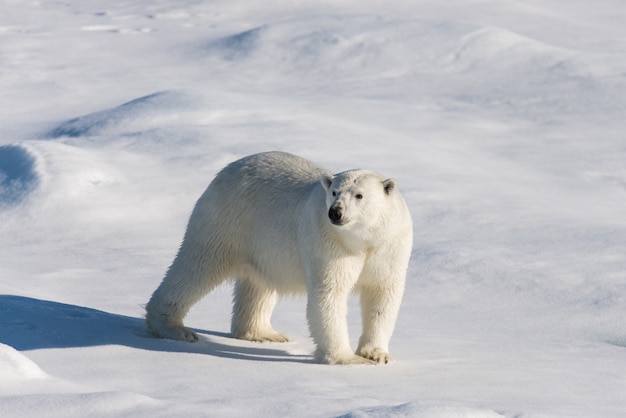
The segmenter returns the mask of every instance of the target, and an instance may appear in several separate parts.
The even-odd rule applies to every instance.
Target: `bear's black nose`
[[[336,207],[331,207],[329,210],[328,214],[329,218],[333,224],[341,224],[342,214],[341,210]]]

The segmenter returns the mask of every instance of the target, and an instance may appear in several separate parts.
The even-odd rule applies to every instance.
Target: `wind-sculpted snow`
[[[542,42],[504,28],[492,27],[475,27],[469,24],[411,19],[394,19],[356,15],[348,15],[340,17],[321,16],[269,24],[208,42],[202,51],[209,59],[209,65],[240,78],[270,85],[287,85],[301,89],[334,83],[342,84],[350,94],[367,96],[394,93],[399,97],[415,97],[426,96],[464,104],[480,103],[484,106],[529,118],[551,118],[542,111],[537,111],[537,103],[568,114],[579,114],[611,112],[626,105],[626,90],[620,76],[626,69],[626,61],[615,57],[598,55],[590,60],[576,51]],[[592,74],[610,72],[615,81],[606,86],[594,84]],[[360,90],[353,87],[358,82],[368,83],[368,88]]]
[[[531,67],[547,69],[554,66],[573,54],[500,28],[475,28],[466,24],[417,20],[398,20],[352,15],[353,16],[309,18],[267,25],[223,38],[208,44],[208,54],[216,54],[227,61],[248,65],[255,68],[274,68],[289,74],[325,75],[330,74],[351,78],[385,78],[424,74],[432,74],[442,71],[449,74],[481,69],[491,71],[495,65],[516,72],[524,71]]]
[[[414,20],[391,20],[379,17],[354,15],[339,17],[323,17],[293,20],[259,27],[214,41],[207,45],[207,53],[239,65],[251,68],[267,68],[290,75],[303,75],[325,77],[331,74],[335,77],[356,79],[396,77],[427,70],[435,62],[442,62],[447,50],[454,48],[456,39],[469,29],[465,26]]]
[[[189,113],[198,108],[198,97],[178,91],[164,91],[135,99],[112,109],[102,111],[75,118],[61,124],[52,130],[48,135],[53,138],[64,137],[77,137],[103,135],[130,134],[162,127],[188,123],[187,117]]]
[[[34,190],[35,190],[39,182],[39,175],[37,171],[37,159],[27,148],[21,145],[5,145],[0,147],[0,208],[3,206],[12,206],[18,204]]]

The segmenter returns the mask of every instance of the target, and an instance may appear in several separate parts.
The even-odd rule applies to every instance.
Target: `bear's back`
[[[308,160],[285,152],[271,151],[247,156],[230,164],[220,171],[209,188],[219,189],[222,194],[231,196],[240,195],[237,200],[247,201],[251,198],[266,200],[277,200],[305,198],[310,194],[311,188],[319,185],[320,176],[327,171]]]
[[[242,179],[245,185],[249,181],[270,181],[290,184],[295,187],[300,183],[310,184],[319,180],[321,174],[327,172],[314,163],[308,160],[298,156],[284,152],[272,151],[252,155],[245,157],[230,164],[221,171],[217,177],[225,176],[231,179],[236,178]]]
[[[326,171],[306,159],[283,152],[266,152],[245,157],[230,164],[218,173],[198,202],[194,211],[196,215],[212,222],[229,225],[227,229],[231,231],[235,229],[248,236],[253,233],[267,233],[272,229],[293,229],[302,219],[303,214],[309,209],[324,211],[325,200],[323,188],[320,182],[320,176]]]

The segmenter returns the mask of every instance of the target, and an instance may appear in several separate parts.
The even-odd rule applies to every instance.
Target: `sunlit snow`
[[[34,1],[0,0],[0,417],[288,416],[306,417],[624,417],[626,407],[626,4],[618,0],[436,1],[200,1]],[[272,319],[274,327],[292,338],[288,343],[253,343],[230,338],[231,289],[226,284],[193,307],[185,322],[201,335],[197,344],[152,338],[145,327],[142,310],[177,251],[193,204],[220,168],[243,155],[270,150],[293,152],[336,172],[354,168],[368,168],[397,179],[414,219],[414,244],[404,300],[390,349],[396,362],[383,367],[315,365],[302,298],[281,300]],[[357,298],[351,300],[349,321],[353,348],[360,334]]]

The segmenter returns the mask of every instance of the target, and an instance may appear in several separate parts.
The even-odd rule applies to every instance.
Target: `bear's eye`
[[[337,192],[336,194],[336,191],[332,191],[332,196],[336,196]]]
[[[363,199],[363,195],[359,193],[360,194],[356,194],[355,198],[359,200]]]

